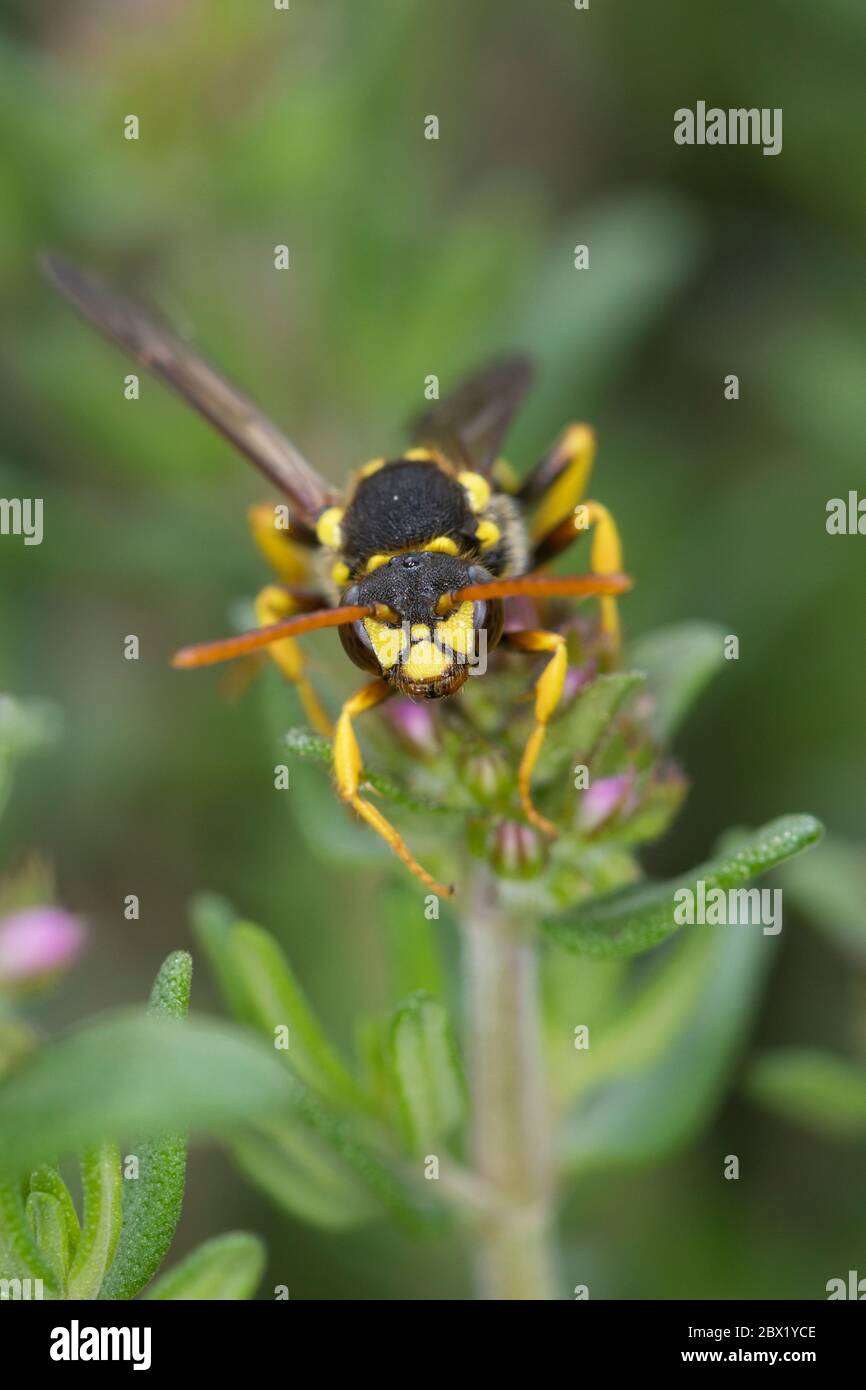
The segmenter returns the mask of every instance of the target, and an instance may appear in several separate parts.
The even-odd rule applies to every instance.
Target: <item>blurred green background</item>
[[[141,999],[164,952],[189,943],[187,904],[194,891],[214,888],[278,934],[335,1036],[351,1044],[356,1009],[392,1004],[377,915],[377,872],[329,872],[272,788],[274,745],[257,691],[228,702],[214,674],[179,675],[166,664],[176,646],[220,634],[265,573],[244,527],[246,505],[270,494],[231,449],[145,377],[139,403],[123,400],[127,363],[68,310],[35,269],[38,249],[54,245],[159,303],[267,407],[330,478],[401,444],[401,421],[421,406],[424,376],[439,373],[444,387],[486,352],[521,346],[539,358],[539,385],[508,449],[524,469],[570,418],[588,418],[601,436],[594,490],[617,513],[636,587],[623,609],[630,633],[695,616],[717,621],[740,638],[740,652],[692,717],[678,748],[694,784],[684,815],[647,862],[670,873],[700,858],[725,826],[807,809],[850,840],[861,840],[866,763],[864,538],[826,535],[826,500],[866,486],[865,12],[857,0],[679,0],[629,5],[440,0],[294,0],[285,14],[265,0],[87,0],[67,6],[21,0],[0,6],[0,215],[4,224],[1,495],[45,498],[45,543],[0,542],[1,686],[16,695],[50,695],[66,712],[63,744],[21,772],[0,848],[5,866],[37,846],[55,861],[62,900],[92,923],[92,952],[40,1017],[51,1030],[104,1005]],[[866,1265],[863,1147],[833,1145],[782,1125],[735,1095],[688,1153],[644,1173],[595,1177],[572,1196],[565,1217],[565,1274],[600,1297],[822,1297],[826,1279]],[[274,1215],[213,1148],[196,1148],[176,1254],[216,1230],[242,1224],[268,1235],[272,1283],[287,1283],[294,1297],[465,1297],[469,1283],[454,1244],[411,1245],[382,1227],[330,1238]],[[849,1049],[858,982],[847,959],[790,913],[758,1023],[757,1041]],[[673,143],[673,110],[696,103],[783,108],[784,151],[774,159],[751,147],[682,149]],[[326,635],[309,646],[331,708],[355,679]],[[721,1154],[741,1155],[740,1183],[720,1182]],[[195,1007],[214,1005],[204,968],[195,980]],[[123,897],[141,895],[141,922],[123,920]],[[125,634],[140,635],[141,661],[122,660]],[[275,244],[290,245],[291,270],[274,273]],[[590,245],[590,270],[573,270],[574,244]],[[289,691],[279,693],[286,727],[299,718]],[[723,378],[738,373],[740,401],[724,400]],[[440,117],[439,142],[422,138],[427,113]],[[126,114],[139,115],[141,139],[122,138]]]

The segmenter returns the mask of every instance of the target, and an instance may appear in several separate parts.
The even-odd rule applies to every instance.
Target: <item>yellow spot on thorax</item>
[[[338,550],[342,544],[341,527],[344,511],[342,507],[335,506],[326,509],[317,520],[316,527],[317,538],[322,545],[333,550]]]
[[[473,511],[477,513],[482,512],[489,502],[491,491],[490,485],[486,478],[478,473],[470,471],[464,471],[458,474],[458,481],[467,493]]]

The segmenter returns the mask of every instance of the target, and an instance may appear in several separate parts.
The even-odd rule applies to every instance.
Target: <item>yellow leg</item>
[[[412,874],[434,893],[440,896],[450,896],[454,889],[440,884],[420,866],[399,834],[379,810],[359,794],[359,785],[363,769],[363,762],[352,724],[355,717],[386,700],[393,691],[386,681],[377,678],[359,691],[344,704],[337,722],[333,747],[334,770],[339,794],[388,845],[396,853]]]
[[[268,652],[288,681],[295,685],[307,718],[317,731],[329,738],[333,735],[333,726],[305,673],[304,657],[297,640],[293,638],[285,638],[269,646]],[[303,605],[287,590],[275,585],[269,585],[260,592],[256,600],[256,611],[258,626],[266,626],[272,624],[303,610]]]
[[[255,504],[248,510],[248,524],[255,543],[271,567],[282,581],[288,584],[302,584],[310,577],[314,550],[293,538],[290,530],[278,527],[278,521],[282,514],[282,509],[268,504]]]
[[[585,511],[587,525],[593,527],[590,555],[590,568],[594,574],[603,575],[622,572],[623,560],[621,542],[616,524],[611,514],[603,504],[593,501],[588,501],[576,511]],[[620,644],[620,626],[617,600],[615,596],[603,596],[599,599],[602,631],[608,638],[614,651],[618,651]]]
[[[593,466],[596,449],[596,438],[592,429],[583,423],[568,426],[541,467],[541,473],[552,477],[542,494],[531,527],[531,539],[536,542],[545,536],[574,511],[576,505],[584,494]]]
[[[525,630],[506,634],[503,641],[518,650],[532,653],[551,652],[550,659],[536,682],[535,691],[535,726],[525,748],[518,771],[518,788],[525,815],[530,822],[549,835],[557,835],[556,827],[538,813],[531,799],[531,778],[544,741],[547,725],[562,695],[567,669],[567,655],[565,638],[559,633],[541,630]]]

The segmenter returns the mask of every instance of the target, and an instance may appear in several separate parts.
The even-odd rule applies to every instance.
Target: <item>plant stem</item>
[[[472,1145],[475,1170],[499,1198],[491,1211],[476,1222],[474,1260],[479,1297],[491,1300],[547,1300],[557,1297],[556,1261],[552,1246],[553,1178],[550,1110],[543,1064],[536,946],[525,925],[512,920],[503,909],[496,881],[486,871],[475,882],[469,913],[463,924],[465,963],[465,999],[472,1097]]]

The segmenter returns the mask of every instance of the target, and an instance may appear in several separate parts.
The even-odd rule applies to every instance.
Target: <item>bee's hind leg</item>
[[[519,495],[523,503],[537,507],[531,527],[532,568],[537,569],[553,560],[591,528],[590,570],[599,575],[618,573],[623,569],[622,547],[614,517],[604,505],[592,500],[582,501],[593,467],[595,452],[595,434],[587,425],[577,424],[568,427],[552,450],[524,482]],[[614,652],[619,651],[620,629],[617,601],[614,596],[602,596],[600,600],[601,628]]]

